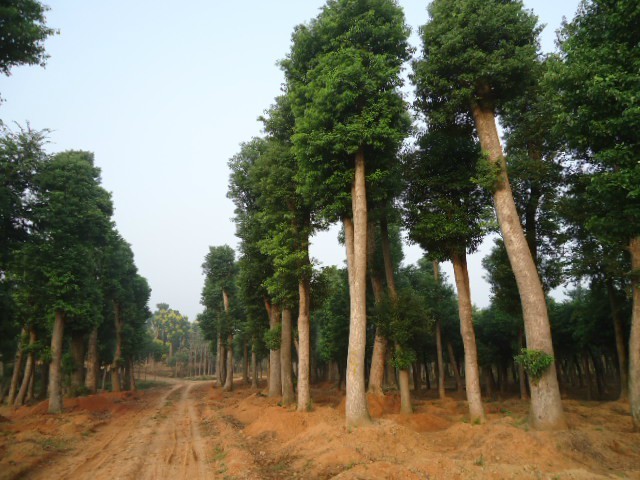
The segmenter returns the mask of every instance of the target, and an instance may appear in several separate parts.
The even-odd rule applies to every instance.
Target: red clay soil
[[[443,401],[418,396],[414,401],[414,415],[399,415],[399,397],[370,398],[370,409],[375,420],[370,427],[351,429],[344,426],[344,395],[327,385],[312,391],[314,411],[300,414],[293,408],[283,408],[259,391],[244,388],[237,379],[235,392],[224,393],[209,382],[180,382],[139,393],[102,394],[67,401],[64,415],[46,415],[46,403],[13,411],[3,407],[0,413],[11,421],[0,424],[0,479],[27,478],[84,478],[95,480],[122,478],[255,479],[567,479],[581,480],[623,478],[640,479],[640,434],[633,433],[628,403],[563,401],[570,429],[563,432],[529,432],[526,420],[526,402],[515,400],[487,403],[488,423],[474,426],[465,421],[465,402],[451,398]]]

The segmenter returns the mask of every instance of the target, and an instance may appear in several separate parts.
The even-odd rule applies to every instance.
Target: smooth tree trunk
[[[227,341],[227,345],[226,352],[227,350],[226,366],[225,370],[226,376],[223,391],[233,391],[233,375],[234,371],[233,344],[233,335],[229,335]]]
[[[456,384],[456,388],[458,392],[463,391],[463,383],[455,354],[452,343],[449,341],[447,344],[447,349],[449,358],[449,362],[453,371]]]
[[[64,314],[60,311],[56,311],[52,333],[51,346],[51,361],[49,369],[49,385],[48,392],[49,400],[48,413],[58,413],[62,412],[63,406],[61,369],[64,327]]]
[[[623,322],[620,313],[619,303],[612,279],[607,278],[606,283],[611,311],[612,320],[614,328],[620,385],[619,400],[627,400],[629,393],[629,386],[628,363],[624,334]]]
[[[246,386],[250,383],[249,376],[249,347],[247,342],[245,340],[243,348],[243,381]]]
[[[24,357],[24,345],[28,332],[25,326],[23,327],[19,338],[18,347],[15,355],[12,378],[7,399],[7,405],[13,405],[18,391],[18,386],[23,367]]]
[[[445,371],[443,354],[442,335],[442,327],[440,318],[437,318],[435,327],[436,345],[438,380],[438,395],[440,399],[444,399],[446,395],[445,384]],[[440,284],[439,263],[436,261],[433,262],[434,279],[436,284]]]
[[[356,426],[369,424],[371,420],[368,410],[365,385],[366,322],[367,239],[367,205],[365,179],[365,163],[364,152],[360,148],[355,157],[355,173],[352,188],[352,206],[353,220],[348,219],[344,220],[350,292],[350,319],[349,338],[346,375],[346,406],[345,413],[347,426]]]
[[[458,300],[460,324],[460,329],[464,347],[466,393],[471,423],[482,423],[486,421],[482,401],[479,368],[476,341],[473,324],[472,313],[472,308],[466,253],[453,252],[452,257],[455,281],[458,293]]]
[[[286,406],[292,404],[295,400],[295,395],[293,387],[292,366],[292,313],[290,308],[286,307],[282,309],[280,358],[281,366],[282,398],[282,405]]]
[[[112,383],[112,392],[120,392],[122,388],[121,375],[120,369],[122,365],[122,326],[121,309],[120,305],[114,302],[114,319],[116,338],[116,346],[111,373]]]
[[[368,393],[378,396],[384,396],[383,386],[385,371],[385,362],[387,347],[387,339],[382,335],[380,327],[376,327],[376,330],[369,374]],[[369,273],[375,304],[379,304],[382,300],[384,288],[382,279],[379,272],[374,268],[375,246],[375,224],[370,221],[368,235],[368,261]]]
[[[226,344],[227,351],[226,366],[225,370],[226,376],[223,391],[233,391],[233,372],[234,368],[233,363],[233,334],[229,333],[227,340],[227,346]],[[230,305],[228,291],[227,293],[223,288],[222,292],[224,309],[227,316],[230,314]],[[224,363],[224,357],[222,357]]]
[[[391,248],[386,217],[383,216],[380,223],[381,239],[385,275],[389,296],[395,308],[398,308],[398,295],[395,283],[393,259],[392,260]],[[401,413],[406,414],[412,413],[410,390],[410,373],[408,368],[401,368],[398,373],[398,381],[400,390],[401,402]],[[397,344],[395,346],[396,350],[400,349],[403,347]]]
[[[92,393],[96,393],[98,384],[99,365],[98,348],[98,327],[94,326],[88,338],[87,351],[87,370],[85,380],[85,387]]]
[[[252,370],[251,379],[251,388],[258,389],[258,368],[257,355],[255,347],[256,343],[256,338],[252,339],[251,358],[251,372]]]
[[[216,364],[216,382],[218,387],[223,387],[225,381],[224,366],[225,362],[226,354],[222,337],[220,333],[218,333],[217,338]]]
[[[519,383],[520,399],[524,400],[528,399],[528,396],[526,380],[526,373],[524,367],[521,363],[517,363]],[[521,328],[518,335],[518,344],[521,348],[523,346],[524,338],[524,334]]]
[[[637,272],[640,272],[640,237],[635,237],[630,242],[629,248],[631,255],[632,270],[636,275],[632,277],[632,285],[633,299],[630,339],[629,340],[629,396],[632,418],[635,431],[640,431],[640,283],[637,277]]]
[[[129,379],[130,383],[129,384],[129,388],[132,392],[137,390],[137,386],[135,378],[134,364],[133,359],[129,359],[129,365],[130,375]]]
[[[269,365],[269,390],[268,397],[277,397],[281,396],[282,392],[281,361],[280,350],[270,350]],[[281,321],[281,314],[279,306],[273,305],[269,308],[270,314],[270,328],[277,328]]]
[[[554,354],[545,296],[536,266],[522,228],[507,175],[506,165],[497,131],[493,108],[476,102],[472,107],[472,113],[482,148],[488,155],[490,162],[499,167],[500,175],[498,183],[493,194],[495,209],[510,263],[515,276],[521,300],[527,345],[529,349],[541,351],[553,356]],[[533,428],[539,430],[567,429],[554,362],[537,381],[530,381],[531,398],[530,407],[530,423]],[[489,86],[484,86],[480,94],[489,91]]]
[[[299,348],[298,367],[297,398],[297,411],[309,411],[311,407],[310,380],[310,362],[311,358],[310,337],[310,280],[305,276],[299,280],[299,303],[298,326]]]
[[[37,339],[35,331],[32,327],[29,331],[29,348],[22,383],[14,402],[14,406],[20,406],[24,404],[28,390],[34,374],[35,362],[35,352],[32,350]]]
[[[82,333],[74,332],[71,338],[71,352],[73,360],[74,368],[71,379],[72,385],[77,388],[84,385],[84,367],[85,351],[84,336]]]

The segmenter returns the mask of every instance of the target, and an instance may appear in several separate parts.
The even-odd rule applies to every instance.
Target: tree
[[[44,44],[46,38],[56,33],[54,29],[47,27],[45,13],[49,8],[40,2],[33,0],[6,0],[0,8],[0,24],[2,28],[3,40],[0,44],[0,71],[5,75],[10,75],[10,71],[13,67],[24,64],[44,66],[48,56],[45,51]]]
[[[202,266],[206,281],[205,288],[212,293],[211,303],[205,306],[218,314],[218,328],[219,350],[225,338],[227,342],[225,346],[227,350],[226,367],[226,376],[223,389],[227,391],[233,390],[233,337],[235,328],[230,298],[236,294],[236,287],[237,265],[235,261],[235,252],[230,246],[222,246],[210,247],[209,251]],[[220,367],[224,364],[225,360],[222,352],[220,352]]]
[[[419,244],[436,261],[452,260],[458,294],[460,326],[465,351],[465,378],[471,422],[483,422],[485,418],[482,404],[476,343],[472,317],[472,309],[466,253],[475,251],[485,233],[486,201],[484,192],[471,178],[480,157],[479,147],[473,139],[470,125],[444,125],[432,124],[419,140],[420,149],[412,155],[407,156],[405,177],[407,182],[404,201],[405,223],[411,240]]]
[[[401,66],[411,53],[407,43],[409,31],[402,11],[395,2],[387,0],[330,0],[309,26],[300,26],[295,29],[290,55],[282,63],[292,97],[296,128],[293,140],[296,157],[301,164],[302,190],[306,196],[310,194],[327,220],[342,219],[345,229],[351,299],[347,380],[346,421],[348,425],[366,424],[370,421],[367,408],[365,386],[366,306],[367,195],[366,190],[367,171],[386,170],[385,166],[397,151],[409,128],[404,102],[397,89],[402,83],[400,75]]]
[[[537,19],[533,14],[524,10],[521,1],[475,0],[435,0],[428,8],[432,20],[422,28],[423,59],[414,65],[414,76],[417,87],[417,102],[420,107],[446,119],[461,114],[472,115],[486,160],[486,185],[491,187],[498,221],[516,279],[521,299],[528,348],[554,355],[547,308],[543,289],[517,213],[495,120],[496,113],[500,113],[505,101],[518,95],[525,87],[535,68],[537,55]],[[531,425],[537,429],[566,428],[555,367],[553,363],[535,384],[531,383]]]
[[[640,20],[640,11],[635,1],[592,0],[583,2],[572,22],[564,25],[560,39],[560,56],[548,76],[548,80],[558,93],[557,130],[575,156],[585,162],[584,170],[589,174],[589,184],[586,190],[591,214],[585,226],[596,236],[611,243],[627,247],[631,257],[633,307],[631,333],[629,344],[629,395],[635,430],[640,430],[640,289],[637,273],[640,269],[640,167],[638,160],[640,153],[640,141],[635,133],[640,125],[640,118],[637,114],[640,102],[637,93],[640,87],[640,57],[637,25]]]
[[[49,379],[49,412],[56,413],[62,410],[60,366],[62,357],[63,337],[66,323],[71,328],[100,316],[101,294],[98,279],[98,265],[100,249],[105,246],[111,223],[112,206],[110,196],[100,185],[100,170],[94,166],[93,153],[79,151],[69,151],[58,154],[43,164],[34,179],[33,229],[35,239],[21,250],[20,266],[27,282],[33,285],[34,299],[47,310],[52,323],[51,356]]]

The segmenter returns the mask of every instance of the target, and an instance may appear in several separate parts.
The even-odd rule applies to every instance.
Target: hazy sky
[[[149,281],[152,290],[151,307],[162,301],[193,319],[202,310],[199,302],[203,279],[200,266],[210,245],[235,244],[232,203],[227,199],[228,159],[238,151],[240,143],[260,134],[260,125],[256,120],[279,93],[283,77],[275,62],[287,54],[293,27],[316,16],[323,0],[244,0],[228,1],[102,0],[50,0],[47,24],[61,33],[45,42],[50,57],[46,67],[16,67],[10,77],[0,77],[0,118],[7,124],[29,122],[34,129],[50,129],[48,152],[76,149],[94,151],[105,188],[112,192],[118,229],[133,248],[139,270]],[[564,16],[571,19],[580,0],[525,0],[526,8],[532,8],[546,26],[542,40],[543,51],[553,51],[556,30]],[[345,255],[334,230],[315,237],[311,253],[324,264],[342,264]],[[479,306],[487,306],[489,293],[479,261],[491,245],[486,241],[484,248],[469,261],[473,302]],[[427,21],[426,1],[399,0],[413,31],[413,46],[419,47],[415,31]],[[407,249],[405,262],[414,262],[422,255],[418,247]]]

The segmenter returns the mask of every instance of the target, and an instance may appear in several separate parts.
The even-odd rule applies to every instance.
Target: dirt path
[[[178,381],[151,406],[116,419],[78,446],[72,454],[59,456],[36,471],[30,473],[27,478],[41,479],[64,478],[99,480],[105,479],[187,479],[191,480],[211,478],[205,453],[206,449],[199,429],[200,419],[196,408],[202,391],[209,387],[210,383]]]

